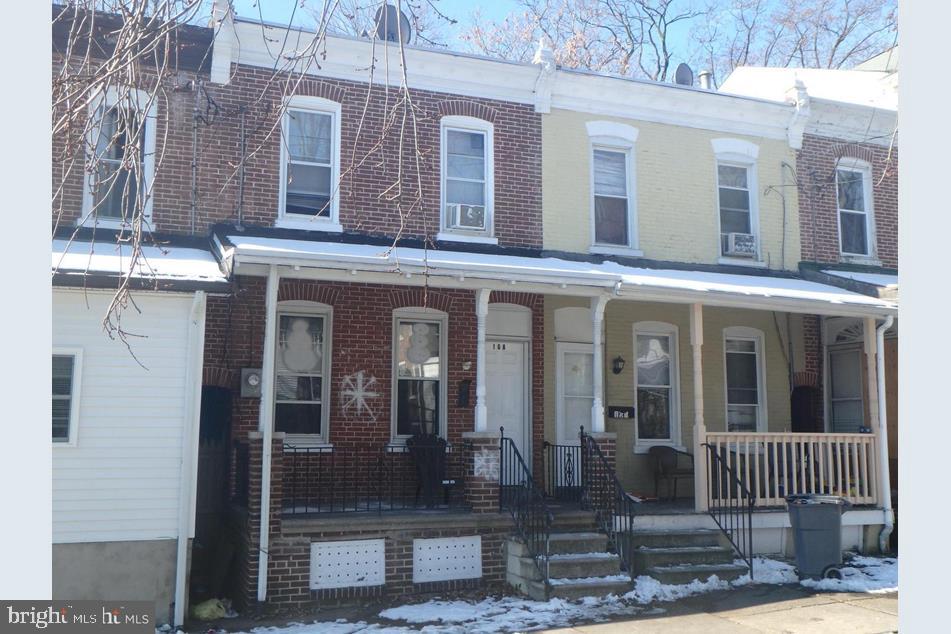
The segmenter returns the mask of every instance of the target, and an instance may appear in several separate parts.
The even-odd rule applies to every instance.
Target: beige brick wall
[[[783,187],[781,161],[795,167],[795,153],[784,140],[758,138],[713,131],[553,109],[550,115],[543,116],[543,238],[545,248],[575,252],[587,252],[591,243],[590,216],[590,147],[585,122],[590,121],[611,121],[633,126],[640,132],[635,147],[635,173],[639,245],[646,258],[694,263],[716,263],[718,259],[718,229],[714,154],[710,141],[716,138],[739,138],[758,145],[758,198],[763,260],[772,268],[796,269],[800,258],[800,242],[797,193],[791,173],[786,169],[787,186]],[[783,247],[783,204],[779,191],[786,191],[785,263],[781,263]],[[771,185],[777,190],[765,193]]]

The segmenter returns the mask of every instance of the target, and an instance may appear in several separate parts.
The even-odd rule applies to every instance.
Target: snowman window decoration
[[[281,316],[281,327],[280,356],[284,366],[289,371],[299,373],[306,373],[319,372],[322,360],[321,323],[320,318],[313,318],[297,316]]]

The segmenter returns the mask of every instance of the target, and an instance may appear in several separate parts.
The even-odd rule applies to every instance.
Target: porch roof
[[[173,291],[192,291],[197,290],[220,291],[227,290],[228,278],[222,271],[217,260],[209,248],[201,248],[196,245],[182,246],[171,244],[167,246],[142,246],[142,253],[131,276],[137,288]],[[120,245],[111,239],[101,238],[95,241],[82,239],[52,239],[51,266],[55,284],[64,286],[115,287],[116,281],[127,275],[131,256],[131,245]]]
[[[842,270],[823,270],[823,273],[856,281],[875,286],[898,289],[898,276],[894,275]]]
[[[805,279],[795,275],[762,275],[630,266],[607,260],[596,262],[571,260],[555,257],[515,255],[454,250],[412,248],[248,235],[231,232],[214,238],[225,266],[250,265],[246,274],[255,274],[254,265],[272,265],[355,272],[389,273],[391,277],[371,280],[393,283],[419,283],[399,280],[393,273],[427,275],[431,285],[456,286],[453,280],[481,280],[511,285],[514,281],[520,290],[557,294],[576,294],[579,289],[587,289],[587,294],[610,292],[620,298],[648,301],[689,303],[844,316],[882,316],[897,313],[897,306],[891,302]],[[369,281],[365,275],[352,281]]]

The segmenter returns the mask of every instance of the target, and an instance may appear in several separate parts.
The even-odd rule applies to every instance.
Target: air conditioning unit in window
[[[756,258],[756,239],[753,234],[743,233],[727,233],[726,255],[737,257]]]
[[[486,230],[486,215],[484,206],[457,204],[449,204],[448,208],[451,226],[458,229],[482,231]]]

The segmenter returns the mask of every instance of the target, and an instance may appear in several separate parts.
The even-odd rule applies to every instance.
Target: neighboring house
[[[802,274],[810,279],[876,297],[898,302],[898,223],[897,46],[849,71],[742,67],[733,71],[720,90],[781,101],[786,89],[800,81],[808,93],[810,114],[797,159],[797,180],[800,203],[800,231],[802,239]],[[863,324],[860,320],[806,317],[797,326],[801,333],[795,341],[797,391],[812,395],[812,416],[800,422],[803,428],[846,433],[875,426],[875,411],[863,343]],[[897,320],[885,333],[885,379],[889,469],[893,497],[897,495],[897,329]]]
[[[724,532],[745,556],[791,548],[782,495],[811,488],[841,492],[863,507],[846,515],[846,545],[872,551],[882,520],[876,434],[809,435],[807,449],[791,431],[789,347],[793,314],[824,315],[875,324],[897,310],[892,302],[805,279],[799,272],[801,241],[794,165],[808,113],[801,102],[791,104],[555,68],[544,48],[532,65],[406,46],[406,94],[401,94],[396,44],[328,35],[325,56],[301,78],[273,74],[272,42],[304,47],[315,34],[242,20],[217,10],[210,67],[193,75],[221,115],[193,131],[194,84],[167,97],[166,156],[195,158],[195,190],[188,170],[170,169],[154,176],[151,229],[175,249],[209,249],[222,273],[209,266],[203,364],[199,454],[192,597],[221,589],[243,610],[259,602],[298,607],[358,597],[511,583],[534,595],[620,591],[619,570],[645,572],[628,547],[639,528],[716,529],[713,516],[745,486],[767,509],[742,533]],[[635,505],[625,492],[653,492],[650,451],[657,447],[694,453],[696,468],[681,505]],[[66,224],[84,224],[81,175],[63,190],[70,204]],[[413,123],[405,139],[394,131],[390,109],[405,97],[412,101]],[[604,550],[610,537],[617,556],[548,558],[556,549]],[[731,548],[714,547],[719,574],[739,576]],[[243,125],[287,101],[283,120],[266,125]],[[647,574],[690,576],[710,569],[688,567],[672,570],[648,567]],[[147,291],[156,304],[174,296],[170,291]],[[401,198],[385,192],[401,176]],[[594,587],[577,577],[603,577]],[[729,481],[727,465],[744,479]],[[630,510],[636,521],[614,521]]]

